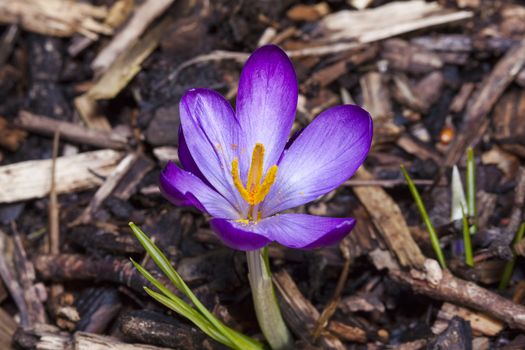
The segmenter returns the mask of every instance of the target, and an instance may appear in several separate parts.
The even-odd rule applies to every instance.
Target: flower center
[[[252,220],[253,216],[254,206],[255,206],[262,202],[269,192],[272,186],[275,181],[278,168],[276,164],[269,168],[266,175],[263,180],[264,145],[258,142],[253,149],[252,157],[247,179],[246,186],[244,186],[240,177],[238,160],[237,156],[232,162],[232,167],[231,172],[235,186],[245,201],[251,206],[248,215],[248,220]]]

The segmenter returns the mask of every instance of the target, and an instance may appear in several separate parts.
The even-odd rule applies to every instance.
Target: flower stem
[[[273,350],[285,350],[292,349],[292,338],[285,324],[280,311],[272,282],[270,270],[267,257],[267,247],[262,250],[246,251],[249,274],[248,275],[252,293],[257,319],[263,334]]]

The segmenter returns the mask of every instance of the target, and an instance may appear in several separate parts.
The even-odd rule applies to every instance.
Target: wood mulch
[[[160,194],[157,186],[159,173],[168,160],[177,160],[179,118],[178,100],[191,87],[210,87],[235,101],[239,73],[250,52],[267,43],[279,44],[292,58],[299,81],[300,94],[294,131],[302,128],[327,107],[350,102],[364,106],[374,118],[374,145],[363,167],[340,188],[301,208],[297,212],[358,218],[354,231],[337,246],[311,251],[292,250],[273,244],[269,248],[276,289],[285,319],[295,337],[297,349],[525,349],[525,242],[512,243],[520,224],[525,218],[525,5],[521,1],[454,0],[392,2],[384,0],[277,1],[131,0],[2,0],[0,10],[0,349],[224,349],[183,319],[167,311],[143,293],[144,280],[132,266],[130,256],[156,271],[127,225],[132,220],[153,238],[203,303],[227,325],[261,339],[252,306],[244,254],[225,247],[209,228],[208,219],[194,209],[173,207]],[[474,147],[477,179],[477,224],[480,231],[472,236],[475,266],[467,266],[457,248],[461,243],[461,223],[451,221],[451,170],[457,164],[464,179],[467,147]],[[440,269],[426,230],[399,167],[405,165],[423,197],[445,253],[448,269]],[[506,289],[497,289],[507,261],[517,256],[514,275]]]

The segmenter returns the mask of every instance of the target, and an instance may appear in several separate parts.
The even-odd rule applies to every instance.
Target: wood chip
[[[318,20],[329,13],[330,9],[327,3],[323,2],[313,5],[306,5],[302,4],[296,5],[291,8],[286,12],[286,16],[293,21],[302,21],[313,22]]]
[[[27,135],[25,131],[15,128],[8,124],[7,120],[0,116],[0,146],[14,152],[18,149],[21,144],[25,139]]]
[[[382,188],[361,186],[353,188],[353,190],[363,205],[367,210],[372,219],[374,224],[391,250],[395,255],[402,266],[411,266],[417,268],[422,268],[425,258],[417,245],[412,238],[408,227],[399,207],[389,195]],[[355,179],[371,179],[373,176],[362,167],[356,172]]]
[[[361,43],[367,43],[384,39],[417,30],[465,20],[472,17],[473,13],[469,11],[451,11],[442,7],[436,2],[427,2],[420,0],[398,1],[374,8],[360,11],[343,10],[326,16],[320,22],[320,29],[323,41],[335,42],[349,40],[355,40]]]
[[[386,40],[383,44],[382,56],[388,61],[390,67],[396,70],[418,74],[431,72],[442,67],[443,63],[438,55],[419,46],[398,38]]]
[[[453,317],[458,316],[470,322],[474,335],[479,335],[494,336],[503,330],[504,326],[502,322],[478,312],[474,312],[468,309],[445,302],[442,306],[432,327],[432,332],[435,334],[441,334],[448,326],[449,322]]]
[[[138,158],[138,154],[134,153],[130,153],[122,159],[100,187],[92,198],[89,204],[77,220],[76,220],[70,225],[85,224],[92,220],[92,216],[100,207],[104,201],[112,192],[132,166]]]
[[[11,349],[12,343],[12,338],[17,328],[17,324],[15,321],[4,309],[0,308],[0,349]]]
[[[110,66],[114,64],[119,56],[126,51],[128,51],[130,47],[134,46],[138,39],[144,32],[149,25],[173,3],[173,0],[146,0],[140,7],[136,8],[134,13],[124,29],[119,32],[113,39],[97,56],[91,64],[92,69],[98,73],[107,71]]]
[[[94,6],[87,3],[73,2],[66,0],[4,0],[0,2],[0,23],[8,23],[19,24],[23,29],[46,35],[66,37],[69,37],[77,33],[96,40],[99,34],[112,34],[112,28],[101,22],[107,15],[107,8],[102,6]]]
[[[494,129],[493,136],[500,144],[502,148],[519,156],[525,159],[525,123],[523,123],[523,115],[525,115],[525,90],[517,90],[513,89],[503,95],[495,106],[492,114]]]
[[[310,302],[304,297],[291,277],[286,271],[282,270],[273,274],[272,277],[281,297],[280,303],[283,316],[287,323],[290,327],[292,332],[298,337],[308,342],[311,342],[311,333],[320,314]],[[347,349],[340,340],[332,336],[323,334],[319,339],[324,349]]]
[[[382,75],[378,72],[369,72],[360,79],[360,83],[363,94],[363,103],[364,107],[371,115],[374,121],[374,143],[379,144],[393,141],[399,137],[403,129],[403,128],[394,124],[393,119],[394,114],[392,108],[389,91]]]
[[[475,88],[475,84],[470,82],[467,82],[462,85],[459,92],[457,94],[452,101],[452,102],[450,106],[450,111],[454,113],[458,113],[462,111]]]
[[[496,65],[490,74],[481,85],[468,105],[465,114],[465,121],[462,126],[462,133],[458,133],[458,135],[451,145],[448,151],[444,162],[446,166],[451,166],[459,161],[465,153],[467,147],[476,145],[480,140],[482,136],[489,126],[490,120],[487,116],[490,112],[497,101],[525,64],[525,39],[507,52]]]
[[[35,348],[41,350],[105,350],[109,349],[114,350],[169,350],[166,348],[158,347],[149,345],[124,343],[115,338],[84,332],[76,332],[72,335],[66,332],[62,332],[58,328],[48,325],[38,324],[33,327],[23,330],[24,334],[35,342]],[[15,337],[15,344],[17,340]]]
[[[173,21],[172,17],[168,17],[157,24],[140,39],[135,42],[124,51],[120,52],[118,56],[104,72],[104,73],[92,88],[85,94],[94,100],[114,98],[129,82],[141,69],[141,64],[155,49],[158,45],[162,36],[167,28]]]
[[[122,158],[122,153],[112,150],[99,150],[66,157],[58,157],[56,164],[56,190],[57,194],[75,192],[96,187],[102,183],[100,177],[110,175],[117,163]],[[0,166],[0,182],[10,185],[0,187],[0,203],[8,203],[47,196],[50,190],[51,180],[50,170],[52,165],[52,159],[27,161],[8,165]]]

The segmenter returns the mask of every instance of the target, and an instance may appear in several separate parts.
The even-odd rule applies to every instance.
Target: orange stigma
[[[264,148],[263,144],[257,143],[253,150],[252,157],[247,179],[246,186],[243,185],[240,176],[238,158],[235,158],[232,162],[232,167],[231,172],[235,186],[245,201],[252,207],[251,212],[254,206],[262,202],[269,192],[272,186],[275,181],[278,168],[276,164],[269,168],[263,181]]]

